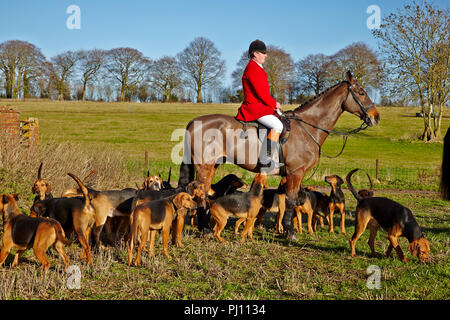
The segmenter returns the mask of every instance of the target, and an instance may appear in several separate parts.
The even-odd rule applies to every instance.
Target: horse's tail
[[[450,127],[449,127],[446,134],[444,138],[443,153],[442,165],[441,170],[441,176],[440,187],[441,197],[445,200],[450,201]]]
[[[178,183],[178,186],[185,186],[194,180],[195,176],[195,170],[194,166],[192,162],[192,157],[191,140],[190,135],[189,128],[193,122],[193,120],[191,120],[186,127],[186,131],[185,136],[183,154],[183,158],[182,162],[180,166],[180,171]]]
[[[354,172],[358,171],[360,169],[356,168],[358,169],[354,169],[347,174],[346,179],[347,186],[348,188],[354,196],[358,202],[362,200],[362,198],[357,192],[354,188],[351,183],[351,176],[352,176]]]

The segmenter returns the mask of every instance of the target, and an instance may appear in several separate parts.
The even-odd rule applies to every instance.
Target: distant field
[[[330,191],[323,181],[324,175],[336,173],[342,176],[355,167],[363,168],[375,177],[375,159],[380,161],[380,180],[374,185],[378,196],[387,196],[410,208],[430,243],[431,264],[423,264],[409,254],[407,240],[401,239],[400,244],[410,262],[402,263],[395,254],[390,259],[384,256],[388,243],[384,232],[379,232],[375,244],[378,255],[374,258],[369,257],[368,229],[357,243],[358,258],[351,258],[348,240],[354,230],[354,213],[356,202],[343,184],[346,201],[346,235],[339,234],[339,214],[334,215],[335,234],[329,234],[327,226],[312,235],[307,234],[305,216],[299,242],[289,243],[274,231],[275,218],[272,212],[265,216],[262,228],[255,228],[254,242],[242,245],[233,232],[235,219],[231,218],[222,235],[229,241],[222,245],[209,235],[201,234],[196,227],[186,225],[183,239],[184,249],[169,246],[170,259],[163,258],[161,241],[156,241],[155,258],[143,254],[143,267],[127,267],[126,249],[122,243],[102,248],[94,256],[94,266],[90,268],[80,261],[81,247],[75,243],[66,248],[72,264],[79,267],[81,272],[80,290],[67,288],[68,275],[62,269],[62,262],[54,252],[48,255],[52,266],[46,279],[40,278],[40,266],[31,249],[24,254],[18,267],[11,269],[12,254],[0,270],[0,299],[233,299],[266,299],[289,300],[318,299],[434,299],[447,300],[450,294],[449,283],[450,274],[449,259],[450,203],[439,199],[437,191],[443,143],[422,143],[415,139],[422,129],[422,119],[414,117],[417,108],[381,108],[381,123],[377,126],[350,137],[343,155],[336,159],[322,159],[318,171],[306,184],[314,185],[324,192]],[[102,189],[133,187],[140,182],[147,169],[166,178],[169,168],[173,169],[172,184],[177,183],[179,167],[170,161],[171,150],[179,141],[169,141],[174,129],[183,129],[193,117],[210,113],[235,114],[239,105],[156,104],[98,103],[94,102],[4,101],[0,103],[20,107],[21,117],[39,117],[41,146],[39,153],[25,154],[8,150],[8,165],[0,167],[0,187],[3,193],[19,193],[21,211],[28,213],[33,197],[31,189],[40,160],[44,160],[44,176],[51,182],[53,195],[59,195],[64,188],[73,187],[75,183],[65,174],[70,171],[80,175],[96,168],[99,172],[93,177],[95,188]],[[223,165],[216,174],[216,180],[231,171],[250,183],[254,175],[232,165]],[[335,129],[346,130],[358,127],[361,120],[344,112]],[[374,265],[380,268],[380,289],[367,288],[368,267]],[[330,136],[324,144],[324,153],[333,155],[340,151],[342,137]],[[368,182],[363,172],[355,177],[355,185],[367,187]],[[442,135],[450,124],[450,110],[446,109],[442,125]],[[150,167],[144,167],[144,151],[150,152]],[[280,177],[271,177],[270,186],[277,185]]]
[[[187,123],[196,116],[213,113],[220,113],[235,115],[239,105],[235,104],[218,105],[214,104],[199,105],[195,104],[121,103],[32,101],[23,101],[13,102],[9,101],[5,104],[13,104],[20,108],[23,117],[38,117],[42,143],[51,140],[62,142],[83,143],[86,147],[94,145],[124,151],[131,169],[143,168],[145,151],[149,151],[150,163],[149,168],[166,174],[170,167],[175,167],[173,171],[175,180],[178,176],[178,168],[170,160],[171,149],[180,141],[171,141],[171,134],[176,129],[184,129]],[[380,168],[380,183],[392,187],[436,190],[438,172],[442,154],[442,143],[422,143],[416,139],[423,127],[423,119],[414,117],[419,108],[404,108],[380,107],[381,121],[379,125],[350,137],[343,154],[338,159],[329,159],[322,157],[319,168],[313,178],[305,183],[320,183],[325,175],[332,173],[344,175],[353,168],[358,167],[364,169],[375,177],[375,161],[379,158]],[[323,151],[326,155],[335,156],[342,148],[342,137],[332,135],[324,142]],[[354,116],[345,112],[338,121],[335,129],[345,131],[358,127],[361,121]],[[226,165],[226,170],[221,166],[217,173],[217,179],[230,170],[235,171],[249,180],[253,176],[235,166]],[[450,111],[446,108],[442,125],[442,136],[450,123]],[[291,109],[296,106],[285,106],[285,110]],[[362,174],[355,180],[364,179]]]

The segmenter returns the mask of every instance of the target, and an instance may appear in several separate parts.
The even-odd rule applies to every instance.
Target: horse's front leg
[[[297,241],[298,239],[293,227],[292,220],[294,212],[294,209],[297,203],[298,194],[302,180],[304,176],[304,169],[302,168],[297,170],[293,173],[287,175],[286,196],[286,207],[282,222],[286,237],[290,240]]]
[[[207,191],[208,189],[208,195],[212,195],[211,190],[211,186],[214,176],[216,168],[214,164],[204,164],[195,166],[197,175],[197,181],[204,184]],[[204,231],[208,232],[211,231],[209,223],[210,219],[210,214],[204,208],[200,207],[197,210],[197,214],[198,222],[197,226],[199,231]]]
[[[207,164],[195,165],[195,167],[197,175],[197,181],[204,184],[208,195],[213,195],[214,193],[211,188],[212,183],[215,173],[216,169],[216,165],[215,163],[213,164]]]

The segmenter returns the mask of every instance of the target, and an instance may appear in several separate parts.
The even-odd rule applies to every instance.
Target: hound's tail
[[[441,197],[445,200],[450,201],[450,127],[449,127],[446,134],[444,138],[443,153],[442,165],[441,170],[441,178],[440,187]]]
[[[88,192],[88,190],[78,177],[77,177],[71,173],[68,173],[68,175],[74,179],[76,181],[80,188],[84,197],[85,205],[86,206],[90,205],[90,200]]]
[[[43,163],[41,161],[39,168],[38,169],[38,173],[37,178],[40,179],[41,179],[41,176]]]
[[[354,173],[360,169],[358,168],[356,169],[354,169],[347,174],[346,179],[347,186],[348,188],[354,196],[358,202],[362,200],[362,198],[354,188],[351,183],[351,177],[353,174]]]
[[[372,192],[374,191],[374,187],[373,182],[369,174],[367,172],[366,175],[367,176],[370,183],[370,191]]]

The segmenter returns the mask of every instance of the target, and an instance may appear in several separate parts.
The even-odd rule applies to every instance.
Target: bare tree
[[[273,97],[281,102],[292,101],[291,97],[297,89],[297,84],[295,83],[294,70],[294,63],[290,55],[282,49],[272,45],[267,45],[267,57],[263,67],[267,73],[270,90]],[[244,51],[237,63],[237,67],[232,74],[233,87],[238,93],[241,99],[243,98],[241,88],[242,90],[242,77],[245,69],[249,61],[248,51]]]
[[[70,98],[69,84],[68,82],[70,77],[75,70],[75,66],[79,58],[78,53],[73,51],[67,51],[50,58],[53,66],[54,75],[56,79],[56,85],[59,95],[58,99],[61,100],[65,99]]]
[[[232,85],[235,90],[243,89],[242,88],[242,77],[245,69],[250,59],[248,55],[248,50],[244,51],[236,65],[236,69],[233,72],[231,76],[232,76]]]
[[[298,81],[294,78],[286,84],[288,85],[287,89],[288,103],[291,104],[296,100],[296,97],[299,92],[301,88],[301,87]]]
[[[86,96],[86,90],[89,83],[94,80],[96,76],[99,72],[103,64],[105,59],[106,51],[97,49],[91,50],[83,50],[78,52],[79,60],[78,67],[81,74],[82,89],[81,90],[81,100],[85,102]]]
[[[323,54],[311,54],[303,59],[298,61],[295,65],[296,77],[299,83],[300,88],[307,93],[313,93],[314,95],[318,95],[330,85],[330,70],[329,70],[331,59],[330,57]]]
[[[150,82],[152,86],[159,94],[163,96],[163,101],[170,101],[171,96],[174,92],[180,85],[182,80],[181,77],[181,71],[177,60],[173,57],[165,56],[153,62],[151,69],[151,78]]]
[[[406,91],[411,99],[419,101],[424,117],[424,129],[421,140],[428,141],[440,136],[441,121],[444,107],[449,100],[449,91],[448,80],[449,76],[450,38],[450,29],[449,8],[440,10],[431,4],[426,2],[419,3],[414,2],[410,5],[405,5],[402,10],[398,9],[396,13],[392,13],[385,18],[380,30],[374,30],[373,34],[380,42],[380,46],[389,70],[388,77],[391,82],[395,83],[394,89]]]
[[[344,48],[331,57],[331,62],[328,68],[333,76],[331,81],[336,82],[346,78],[345,77],[347,70],[351,70],[354,77],[361,86],[365,87],[378,88],[380,85],[383,74],[382,65],[377,54],[364,43],[358,42],[350,45]]]
[[[215,47],[213,42],[203,37],[197,37],[181,52],[177,56],[180,66],[185,75],[186,85],[195,91],[197,95],[197,103],[203,103],[202,92],[203,89],[218,82],[223,76],[225,72],[225,61],[220,58],[222,53]]]
[[[267,56],[266,60],[264,64],[264,68],[267,74],[271,93],[274,98],[278,101],[282,102],[286,102],[290,84],[294,78],[294,63],[289,53],[288,53],[282,49],[275,46],[269,45],[267,48]]]
[[[106,69],[113,79],[120,83],[120,92],[119,101],[125,101],[127,95],[127,91],[134,92],[138,85],[147,78],[150,64],[150,60],[143,55],[140,51],[132,48],[115,48],[108,51],[105,66]]]
[[[5,85],[6,97],[11,98],[18,98],[21,92],[25,95],[28,95],[31,83],[34,80],[38,77],[41,71],[40,66],[45,62],[45,58],[40,49],[27,41],[12,40],[0,43],[0,69],[3,73],[5,78]]]
[[[41,71],[40,75],[37,79],[37,85],[39,92],[39,98],[47,98],[51,99],[57,96],[55,89],[57,87],[55,73],[53,68],[53,64],[50,62],[44,62],[41,66]]]

